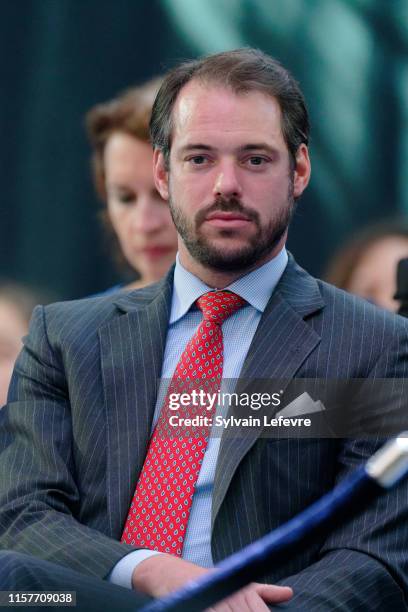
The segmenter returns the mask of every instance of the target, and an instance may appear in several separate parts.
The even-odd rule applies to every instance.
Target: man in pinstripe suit
[[[227,288],[243,297],[246,305],[224,322],[224,378],[404,378],[407,369],[408,337],[405,321],[316,280],[301,269],[285,251],[287,229],[297,199],[308,184],[310,173],[307,113],[302,94],[291,76],[277,62],[255,50],[236,50],[181,65],[167,76],[156,100],[151,121],[156,184],[162,196],[168,200],[179,235],[179,253],[176,266],[163,281],[139,291],[37,308],[15,371],[6,408],[0,414],[0,539],[2,548],[33,555],[44,573],[44,560],[64,567],[71,580],[71,571],[141,591],[154,597],[163,595],[278,526],[322,495],[377,449],[376,440],[266,439],[250,428],[240,439],[210,439],[194,494],[182,558],[133,548],[119,542],[135,487],[142,469],[150,436],[161,410],[157,379],[171,377],[180,354],[202,317],[193,303],[208,290]],[[289,561],[267,571],[266,585],[253,585],[216,608],[242,611],[267,609],[267,605],[298,610],[405,610],[408,576],[407,531],[408,486],[403,485],[323,541],[316,541]],[[3,552],[4,567],[13,567],[20,586],[32,560]],[[290,585],[292,592],[272,585]],[[393,387],[398,403],[399,385]]]

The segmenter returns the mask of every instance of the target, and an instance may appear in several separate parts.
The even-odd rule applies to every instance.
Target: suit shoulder
[[[320,279],[316,279],[325,304],[326,315],[330,312],[334,318],[344,317],[348,321],[364,321],[364,325],[368,324],[379,330],[383,333],[398,334],[408,334],[408,319],[384,309],[360,297],[338,288]]]
[[[116,291],[110,291],[87,297],[73,300],[56,302],[45,306],[46,316],[57,317],[74,315],[84,319],[104,317],[109,313],[115,311],[122,306],[124,310],[130,309],[142,306],[153,298],[158,289],[159,283],[156,283],[143,288],[133,290],[119,289]]]
[[[158,289],[157,284],[144,288],[131,291],[124,290],[75,300],[52,303],[34,313],[32,326],[36,327],[38,323],[38,317],[42,317],[50,340],[57,338],[61,341],[66,339],[95,334],[101,327],[117,316],[131,310],[141,308],[152,300],[156,294]]]
[[[56,320],[74,316],[83,320],[92,319],[99,319],[115,309],[115,303],[116,293],[112,293],[105,295],[100,295],[72,300],[52,303],[44,307],[45,315],[49,321]]]

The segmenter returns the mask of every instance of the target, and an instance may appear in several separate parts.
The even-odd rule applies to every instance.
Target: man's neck
[[[223,289],[244,276],[263,265],[277,256],[284,246],[286,239],[286,235],[276,246],[271,253],[256,262],[253,266],[235,271],[225,271],[211,268],[203,265],[192,258],[188,251],[184,248],[179,248],[179,256],[181,265],[188,271],[199,279],[209,287],[219,289]]]

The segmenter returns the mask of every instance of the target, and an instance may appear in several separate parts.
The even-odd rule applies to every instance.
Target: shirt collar
[[[225,288],[239,295],[260,312],[264,311],[271,295],[283,273],[289,259],[285,246],[272,260],[235,281]],[[197,299],[206,292],[213,290],[197,277],[185,269],[181,264],[177,254],[174,276],[174,286],[170,319],[170,324],[174,323],[186,314]]]

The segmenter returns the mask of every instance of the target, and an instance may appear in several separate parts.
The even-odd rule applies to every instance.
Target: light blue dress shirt
[[[238,379],[240,373],[258,324],[273,291],[283,273],[288,261],[287,251],[283,249],[276,257],[259,268],[242,277],[225,288],[239,295],[246,300],[247,304],[237,311],[222,324],[224,351],[223,379]],[[202,314],[194,302],[205,293],[214,289],[209,287],[182,266],[177,258],[174,276],[174,287],[168,331],[162,369],[161,384],[157,399],[153,423],[154,428],[162,407],[168,384],[186,344],[195,332],[202,319]],[[204,567],[212,567],[213,563],[210,544],[211,534],[211,512],[213,484],[220,443],[220,435],[210,437],[197,482],[184,541],[182,558]],[[131,552],[117,563],[110,574],[109,580],[114,583],[131,589],[132,573],[137,564],[150,556],[161,553],[144,549]]]

